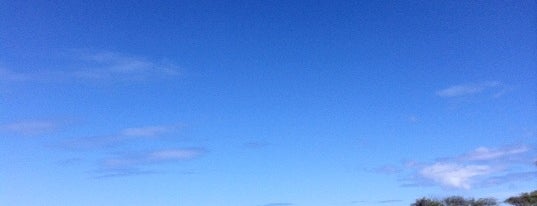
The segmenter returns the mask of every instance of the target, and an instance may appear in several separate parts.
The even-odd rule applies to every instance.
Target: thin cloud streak
[[[369,170],[377,174],[385,174],[389,175],[396,174],[402,172],[402,169],[393,165],[384,165],[375,168],[371,170]]]
[[[133,176],[146,175],[157,174],[161,172],[159,172],[151,170],[143,170],[130,168],[128,169],[111,169],[95,171],[93,172],[99,174],[92,177],[95,179],[102,179],[109,178],[124,177]]]
[[[450,86],[450,87],[437,91],[436,93],[438,96],[447,98],[454,97],[465,96],[480,93],[488,89],[500,86],[500,83],[496,81],[490,81],[492,82],[488,82],[473,84],[466,84]]]
[[[481,185],[486,186],[490,186],[499,185],[507,183],[525,181],[533,181],[536,177],[537,179],[537,171],[528,171],[524,172],[514,172],[496,176],[491,177],[485,180],[481,184]]]
[[[169,163],[177,163],[198,158],[205,154],[206,150],[202,148],[180,148],[178,149],[168,149],[156,150],[148,152],[143,152],[133,153],[111,157],[102,160],[98,169],[92,172],[96,174],[92,177],[97,179],[132,176],[164,173],[162,171],[158,171],[146,168],[151,165],[155,165]],[[183,174],[192,174],[190,172]]]
[[[36,135],[45,133],[50,132],[55,130],[59,127],[59,123],[55,121],[39,120],[25,120],[27,121],[22,121],[10,123],[2,125],[0,125],[0,131],[4,131],[18,134],[23,135]]]
[[[179,127],[174,125],[158,125],[154,126],[133,127],[124,129],[115,134],[77,138],[75,138],[63,142],[59,145],[66,149],[87,149],[107,147],[115,145],[121,143],[142,138],[156,138],[168,133],[175,131]]]
[[[163,62],[151,61],[144,58],[130,56],[115,52],[108,52],[85,53],[75,52],[73,56],[69,61],[74,61],[73,65],[67,66],[57,66],[57,68],[43,70],[31,72],[19,72],[15,70],[11,70],[6,68],[0,68],[0,82],[28,82],[32,83],[39,82],[52,82],[57,83],[64,82],[77,83],[80,81],[88,81],[92,82],[99,81],[136,81],[162,77],[173,76],[179,75],[179,67],[170,62]]]
[[[270,145],[269,143],[260,141],[250,141],[252,142],[247,142],[242,145],[245,147],[251,149],[257,149],[264,148]]]
[[[134,168],[145,165],[161,163],[182,161],[189,160],[197,158],[206,153],[206,150],[201,148],[189,148],[185,149],[171,149],[159,150],[143,153],[133,154],[110,158],[104,160],[102,166],[107,169]]]
[[[15,72],[5,68],[0,68],[0,82],[17,82],[30,80],[34,78],[33,76],[28,73],[21,73]]]
[[[113,52],[97,52],[99,53],[84,54],[80,59],[85,60],[83,65],[84,69],[79,70],[71,74],[78,78],[95,80],[102,79],[111,80],[109,79],[122,80],[139,80],[158,75],[167,76],[174,76],[179,74],[177,66],[168,63],[155,62],[144,59]]]
[[[389,203],[402,202],[402,200],[394,199],[392,200],[382,200],[377,202],[382,204],[386,203]]]
[[[81,158],[71,158],[62,160],[56,162],[57,165],[62,166],[71,166],[79,164],[84,162],[85,160]]]
[[[518,154],[523,153],[528,151],[529,149],[528,147],[523,145],[524,146],[520,146],[512,148],[502,148],[496,149],[492,148],[492,149],[485,147],[480,147],[469,153],[463,156],[463,158],[464,158],[471,161],[478,160],[491,160],[501,158],[506,156]]]
[[[126,140],[126,138],[121,136],[115,135],[105,135],[101,136],[97,136],[87,137],[75,138],[61,142],[58,146],[61,148],[69,150],[76,150],[91,149],[109,147],[119,143]]]
[[[121,131],[120,134],[124,136],[143,137],[154,137],[170,131],[174,129],[173,127],[169,126],[147,126],[147,127],[127,128]]]

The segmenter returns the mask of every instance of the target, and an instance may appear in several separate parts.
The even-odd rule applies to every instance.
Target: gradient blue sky
[[[225,206],[306,206],[407,205],[418,197],[456,195],[502,198],[537,188],[537,169],[533,164],[537,158],[537,3],[533,1],[361,1],[134,1],[18,1],[0,0],[0,174],[0,205],[94,206],[139,205]]]

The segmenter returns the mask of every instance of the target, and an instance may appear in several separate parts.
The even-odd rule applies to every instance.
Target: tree
[[[518,196],[509,197],[509,198],[505,200],[505,204],[506,203],[516,206],[537,206],[537,190],[534,191],[529,193],[523,193]]]
[[[470,201],[469,201],[464,198],[460,196],[453,196],[445,198],[444,198],[443,202],[445,206],[466,206],[470,205]]]
[[[448,206],[494,206],[498,205],[497,201],[493,198],[481,198],[477,200],[473,198],[466,199],[460,196],[453,196],[449,197],[443,199],[443,205]]]
[[[411,204],[411,206],[497,206],[498,204],[495,198],[481,198],[477,200],[473,198],[466,199],[466,198],[459,196],[451,196],[445,198],[441,200],[432,199],[423,197],[424,198],[418,199],[417,199],[415,203]]]
[[[517,196],[510,197],[503,202],[516,206],[537,206],[537,190],[534,191],[529,193],[522,193],[518,196]],[[536,167],[537,165],[537,161],[535,161],[534,163]]]
[[[498,205],[498,203],[496,199],[492,198],[480,198],[480,199],[473,201],[472,206],[494,206]]]
[[[411,206],[443,206],[441,202],[437,200],[426,198],[424,197],[420,199],[417,199],[415,203],[411,204]]]

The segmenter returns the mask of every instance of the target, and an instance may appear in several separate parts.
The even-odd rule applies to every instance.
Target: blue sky
[[[453,195],[502,198],[535,189],[537,184],[537,102],[537,4],[533,1],[473,1],[463,2],[417,1],[379,2],[329,1],[135,1],[2,1],[0,8],[0,205],[79,205],[284,206],[407,205],[417,198]]]

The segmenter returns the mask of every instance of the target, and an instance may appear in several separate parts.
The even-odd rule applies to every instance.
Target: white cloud
[[[35,135],[44,133],[49,132],[55,130],[59,126],[57,122],[52,121],[36,120],[29,120],[27,121],[23,121],[0,125],[0,130],[25,135]]]
[[[490,81],[492,82],[488,82],[473,84],[466,84],[450,86],[450,87],[437,91],[436,94],[441,97],[455,97],[469,95],[476,94],[484,91],[484,90],[500,86],[500,83],[496,81]]]
[[[435,164],[425,167],[421,169],[420,174],[424,177],[432,180],[444,186],[466,189],[470,189],[472,180],[472,178],[489,174],[493,172],[493,170],[490,166],[484,165],[464,165],[452,163],[435,163]]]
[[[469,153],[463,156],[465,158],[469,160],[490,160],[499,158],[512,155],[523,153],[529,151],[529,148],[526,146],[517,146],[519,147],[505,148],[496,149],[492,149],[485,147],[480,147]]]
[[[469,189],[475,186],[482,187],[515,182],[521,180],[521,177],[515,177],[519,174],[524,174],[526,179],[537,173],[527,171],[534,171],[534,165],[531,165],[531,157],[536,153],[525,145],[504,147],[495,148],[479,147],[469,152],[457,156],[440,158],[431,163],[420,163],[414,161],[403,167],[409,174],[415,174],[408,178],[402,178],[403,186],[411,186],[440,185],[446,187],[461,189]]]

